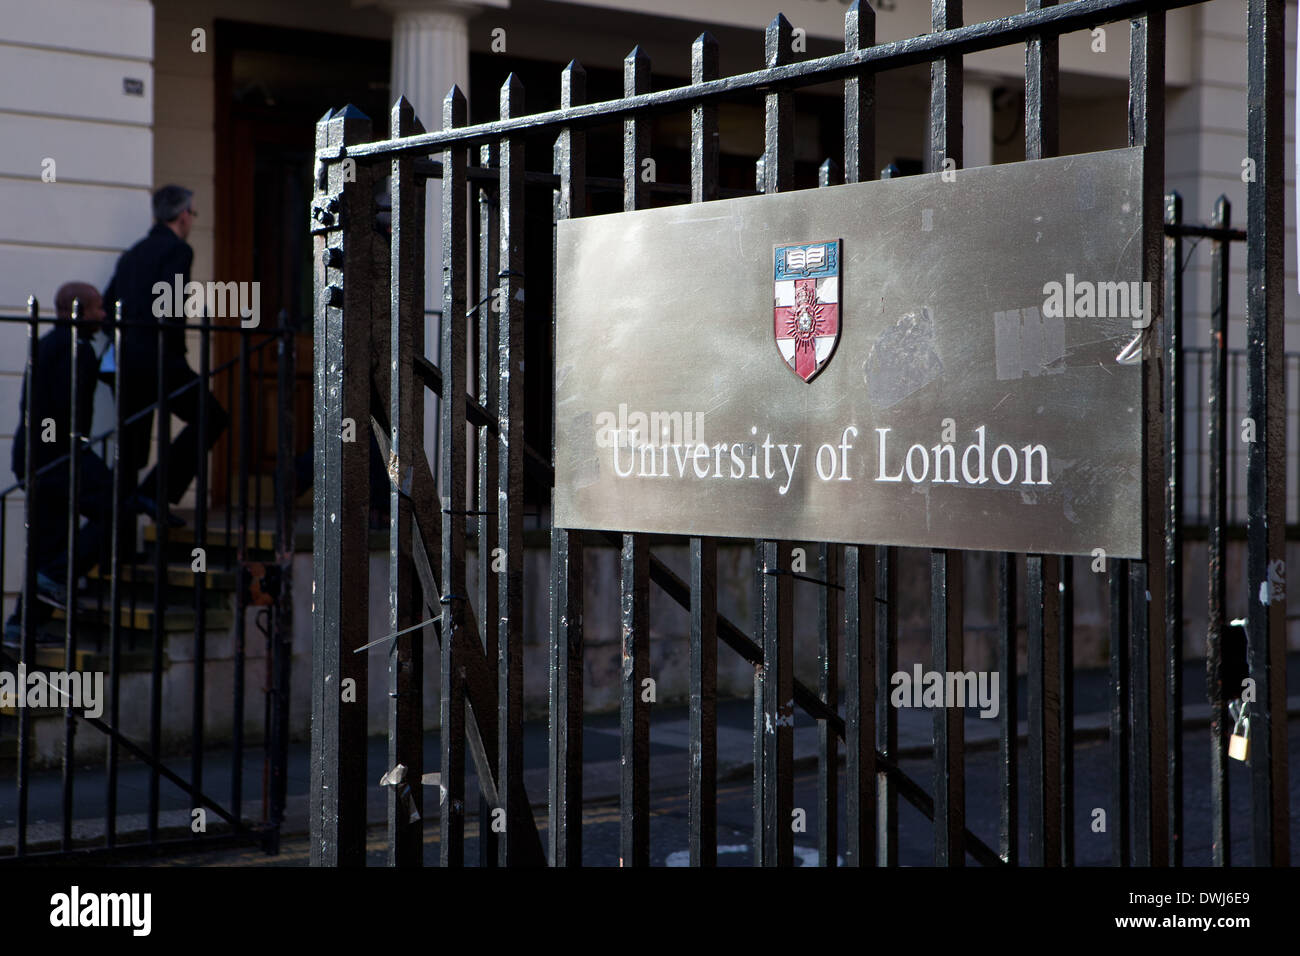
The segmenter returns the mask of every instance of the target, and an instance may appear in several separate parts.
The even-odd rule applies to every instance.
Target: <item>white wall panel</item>
[[[134,125],[119,125],[16,114],[0,115],[0,126],[5,132],[0,138],[0,175],[22,178],[41,179],[44,173],[43,162],[48,157],[55,161],[54,171],[58,182],[74,182],[136,185],[146,188],[152,187],[152,138],[148,128]]]
[[[123,248],[142,236],[151,225],[149,189],[99,186],[68,183],[40,183],[0,178],[0,208],[6,211],[0,219],[0,243],[37,243],[57,246],[108,249]]]
[[[152,9],[148,0],[0,0],[0,37],[7,42],[66,49],[148,60],[153,54]]]
[[[119,253],[111,250],[88,250],[0,244],[0,312],[9,313],[26,310],[26,296],[33,294],[37,296],[43,314],[50,315],[56,290],[62,283],[75,280],[88,282],[102,290],[110,278]],[[0,323],[0,370],[11,367],[12,350],[17,344],[7,329],[8,323]],[[124,247],[135,238],[131,238],[119,244]]]
[[[152,69],[149,62],[10,45],[0,43],[0,110],[145,125],[152,121],[153,97]],[[144,85],[142,96],[125,94],[122,81],[126,77],[141,79]],[[0,42],[4,37],[4,26],[0,25]]]

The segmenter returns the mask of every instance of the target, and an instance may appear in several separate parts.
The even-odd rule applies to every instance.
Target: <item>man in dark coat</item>
[[[123,318],[122,355],[114,358],[123,364],[122,415],[127,420],[158,400],[158,329],[161,322],[173,322],[178,327],[165,331],[162,383],[169,394],[186,385],[191,386],[168,400],[168,410],[188,424],[171,442],[167,464],[167,497],[172,504],[178,503],[196,474],[201,454],[205,455],[229,423],[226,412],[200,381],[187,362],[183,314],[164,319],[160,313],[176,310],[155,309],[157,283],[166,285],[169,303],[178,282],[182,290],[189,281],[194,252],[186,241],[197,214],[192,207],[192,191],[171,184],[156,191],[152,200],[155,223],[147,236],[121,255],[104,296],[110,311],[120,298]],[[148,457],[154,416],[151,411],[125,427],[122,450],[123,480],[133,485]],[[151,472],[140,484],[133,502],[143,511],[158,518],[156,472]],[[201,401],[207,403],[207,449],[199,450],[197,426]]]
[[[88,283],[70,282],[58,289],[55,302],[58,319],[72,320],[74,300],[79,307],[75,326],[77,346],[75,368],[72,349],[74,326],[66,324],[57,325],[38,340],[37,365],[30,419],[33,439],[35,553],[26,557],[37,565],[37,603],[33,610],[33,623],[38,627],[50,618],[53,607],[66,608],[68,564],[67,514],[70,491],[68,455],[73,419],[70,390],[72,376],[76,374],[79,400],[74,419],[78,436],[89,437],[92,425],[94,396],[99,365],[90,340],[106,317],[99,292]],[[78,529],[72,556],[76,578],[83,576],[106,554],[111,543],[111,472],[91,447],[83,445],[79,453],[79,511],[88,521]],[[18,421],[12,448],[12,470],[21,484],[26,483],[27,377],[25,372]],[[19,641],[22,598],[5,626],[5,644],[16,645]]]

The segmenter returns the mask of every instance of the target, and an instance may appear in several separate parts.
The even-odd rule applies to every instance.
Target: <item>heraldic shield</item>
[[[780,354],[791,370],[806,382],[811,381],[829,362],[840,336],[841,241],[837,239],[802,244],[776,246],[774,254],[774,336]]]

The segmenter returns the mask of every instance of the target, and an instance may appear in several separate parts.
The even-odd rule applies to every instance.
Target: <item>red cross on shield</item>
[[[774,247],[774,337],[779,351],[787,366],[806,382],[810,382],[828,363],[838,342],[840,333],[840,284],[841,244],[839,239]]]

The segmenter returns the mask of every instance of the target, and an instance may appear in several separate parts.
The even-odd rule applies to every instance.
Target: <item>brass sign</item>
[[[1142,394],[1134,343],[1152,319],[1152,289],[1141,281],[1142,215],[1141,149],[1124,150],[564,221],[558,225],[555,524],[560,527],[852,543],[1137,557],[1141,555]]]

